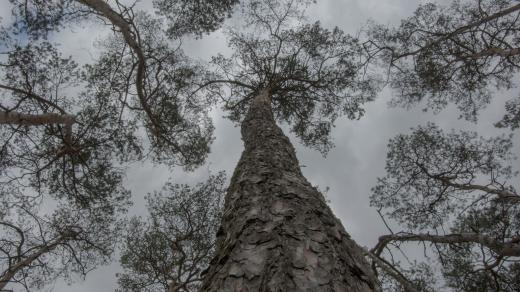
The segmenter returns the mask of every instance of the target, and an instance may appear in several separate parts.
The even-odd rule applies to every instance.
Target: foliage
[[[12,14],[14,17],[14,22],[12,26],[13,32],[17,35],[26,35],[34,39],[43,38],[47,38],[49,33],[56,30],[61,29],[67,24],[79,21],[85,18],[88,14],[85,8],[76,1],[68,0],[55,0],[51,1],[35,0],[9,0],[12,6]]]
[[[438,111],[451,103],[455,103],[466,119],[476,120],[479,111],[489,103],[492,93],[491,88],[510,88],[514,86],[513,78],[517,72],[520,55],[519,4],[508,0],[483,0],[475,1],[457,0],[446,6],[433,3],[421,4],[412,17],[404,19],[398,27],[394,28],[373,24],[369,30],[370,41],[364,44],[370,57],[378,58],[388,70],[389,83],[397,95],[391,104],[409,107],[426,100],[426,107]]]
[[[235,2],[198,1],[203,6],[193,6],[190,13],[174,15],[180,8],[165,10],[156,16],[137,11],[134,5],[125,5],[119,1],[83,0],[71,1],[10,0],[14,23],[5,22],[0,30],[2,53],[0,61],[0,124],[0,203],[2,207],[0,222],[2,230],[1,289],[8,283],[17,282],[27,289],[40,288],[57,278],[77,274],[83,276],[97,265],[108,263],[121,228],[117,218],[128,208],[130,194],[122,185],[126,163],[150,157],[159,162],[191,169],[202,164],[208,152],[213,128],[207,115],[210,104],[207,100],[188,98],[188,94],[203,68],[189,60],[178,47],[178,43],[168,40],[164,27],[170,26],[169,34],[178,37],[188,33],[198,34],[216,29],[228,15]],[[57,45],[47,41],[48,37],[69,25],[100,21],[113,29],[114,34],[99,43],[100,54],[96,59],[83,65],[69,57],[62,56]],[[5,119],[9,115],[24,117],[17,120]],[[156,1],[157,5],[167,5],[173,1]],[[213,19],[206,24],[203,19]],[[145,132],[149,139],[142,139]]]
[[[225,104],[224,108],[230,112],[229,117],[234,121],[241,121],[247,111],[250,100],[263,89],[269,88],[272,100],[272,109],[279,122],[286,122],[305,145],[315,148],[325,153],[331,148],[330,133],[335,120],[342,115],[355,120],[363,115],[362,104],[373,99],[375,92],[375,85],[372,79],[364,78],[363,62],[359,60],[363,50],[357,39],[346,34],[337,27],[331,30],[322,27],[318,21],[312,24],[306,23],[303,12],[309,1],[288,0],[284,1],[261,0],[248,2],[242,6],[241,22],[234,28],[228,30],[228,45],[234,52],[229,58],[222,55],[213,58],[212,62],[216,67],[216,71],[202,87],[208,88],[211,94],[221,98]],[[222,91],[220,84],[226,84],[230,91]]]
[[[371,250],[378,255],[389,255],[413,242],[421,242],[425,249],[425,256],[433,254],[441,265],[444,284],[458,291],[515,291],[519,289],[518,282],[518,216],[520,199],[512,181],[516,174],[511,167],[513,159],[511,136],[485,139],[472,132],[461,131],[447,134],[433,124],[417,128],[409,135],[399,135],[390,141],[387,159],[387,177],[379,179],[371,197],[371,204],[401,225],[404,231],[381,236],[377,245]],[[498,0],[482,0],[476,1],[456,0],[447,5],[429,3],[421,4],[412,16],[401,21],[400,25],[394,28],[371,23],[368,32],[369,40],[363,44],[369,59],[376,60],[387,70],[389,83],[396,95],[390,104],[408,107],[422,104],[436,112],[451,104],[456,104],[464,118],[475,122],[479,113],[490,101],[496,90],[514,88],[520,54],[518,25],[520,5],[514,1]],[[518,98],[507,101],[505,115],[495,126],[515,130],[519,121]]]
[[[169,183],[164,186],[162,191],[147,196],[147,206],[149,217],[145,219],[138,217],[132,218],[128,224],[122,249],[121,262],[125,273],[118,275],[120,291],[195,291],[200,281],[200,274],[208,265],[214,249],[216,232],[220,221],[224,190],[225,174],[222,172],[216,175],[212,175],[206,182],[198,184],[194,187]]]
[[[88,209],[79,209],[66,203],[62,203],[49,209],[48,204],[34,204],[34,199],[24,202],[6,203],[6,194],[2,194],[3,198],[2,208],[6,207],[7,212],[0,214],[0,229],[3,237],[0,243],[0,287],[3,288],[7,284],[18,291],[23,288],[28,291],[41,290],[49,283],[58,278],[71,282],[78,275],[82,278],[90,271],[100,265],[110,263],[113,252],[117,243],[117,239],[121,232],[121,225],[114,213],[118,214],[121,210],[113,210],[114,204],[99,205]],[[126,208],[127,201],[119,203],[119,208]]]
[[[179,48],[173,48],[164,35],[158,33],[161,29],[161,22],[144,13],[136,16],[135,21],[142,42],[141,51],[150,60],[146,66],[146,77],[141,90],[147,102],[143,103],[136,89],[139,85],[139,70],[135,63],[139,63],[123,38],[117,35],[103,41],[99,45],[104,50],[95,68],[102,74],[111,78],[104,81],[98,80],[98,87],[104,86],[111,99],[119,102],[119,111],[123,112],[137,124],[144,125],[150,144],[150,154],[155,161],[174,165],[180,165],[188,169],[200,166],[204,161],[209,151],[209,145],[212,140],[213,126],[207,115],[211,105],[205,98],[195,99],[188,96],[203,70],[200,66],[188,59]]]
[[[167,34],[171,37],[178,37],[185,34],[193,33],[197,35],[214,31],[219,28],[225,18],[231,16],[231,12],[230,8],[238,4],[239,0],[203,1],[179,0],[154,0],[154,6],[158,14],[167,18],[168,22]]]
[[[10,105],[1,105],[8,111],[18,110],[28,113],[49,112],[75,112],[75,125],[71,140],[67,140],[64,128],[56,124],[48,124],[41,127],[32,127],[16,125],[7,125],[1,129],[4,174],[0,182],[0,188],[8,188],[14,185],[23,193],[34,191],[41,195],[46,192],[55,198],[66,198],[83,207],[105,199],[117,198],[125,192],[116,191],[122,179],[122,172],[114,163],[114,156],[119,156],[121,163],[140,156],[140,149],[133,135],[136,126],[130,121],[114,119],[119,113],[116,103],[96,88],[98,79],[89,72],[81,72],[76,63],[69,58],[63,58],[49,42],[18,47],[9,53],[8,67],[5,71],[4,84],[19,90],[5,99]],[[86,79],[92,82],[91,86],[74,98],[65,95],[64,91]]]
[[[391,245],[398,248],[404,242],[423,242],[439,259],[447,285],[459,291],[485,291],[489,290],[514,291],[519,289],[516,276],[520,252],[518,245],[520,230],[520,197],[510,181],[518,174],[510,168],[514,157],[510,150],[512,146],[510,137],[483,138],[472,132],[461,131],[446,134],[435,125],[429,124],[423,127],[417,127],[410,135],[399,135],[390,141],[386,167],[387,175],[378,181],[371,197],[371,204],[380,210],[385,210],[387,215],[404,227],[405,231],[380,237],[379,242],[373,250],[376,254],[380,254]]]

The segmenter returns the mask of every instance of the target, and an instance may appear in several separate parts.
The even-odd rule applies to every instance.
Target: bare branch
[[[364,249],[365,255],[372,259],[375,263],[389,275],[402,285],[405,292],[420,292],[405,276],[392,265],[382,258],[376,255],[365,247]]]
[[[516,237],[507,242],[500,242],[491,237],[476,233],[458,233],[443,235],[420,234],[400,233],[395,234],[380,236],[378,243],[371,251],[376,255],[380,255],[387,244],[394,241],[403,242],[408,242],[425,241],[433,243],[444,243],[448,244],[467,243],[476,243],[485,246],[491,250],[502,256],[520,256],[520,237]]]

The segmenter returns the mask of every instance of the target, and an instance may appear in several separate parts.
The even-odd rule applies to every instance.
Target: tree
[[[518,14],[520,10],[520,4],[507,0],[483,0],[475,1],[457,0],[446,6],[430,2],[419,6],[412,17],[402,20],[401,24],[395,28],[374,24],[370,26],[368,36],[371,39],[364,44],[369,56],[375,59],[379,59],[388,71],[389,84],[395,90],[396,98],[391,102],[395,105],[412,106],[426,100],[426,107],[439,111],[450,103],[455,103],[466,119],[475,120],[479,112],[490,100],[493,93],[490,88],[510,88],[514,85],[513,78],[518,71],[518,64],[520,56],[519,41],[520,32]],[[506,115],[499,126],[517,128],[520,110],[517,97],[508,102]]]
[[[208,266],[215,244],[215,236],[221,216],[224,190],[225,174],[222,172],[209,178],[206,182],[198,184],[194,187],[175,184],[168,182],[161,192],[148,195],[147,200],[149,216],[145,221],[139,217],[132,218],[127,227],[122,249],[121,263],[125,272],[117,276],[121,291],[195,291],[200,285],[200,272]]]
[[[79,210],[73,206],[62,203],[50,214],[43,214],[37,207],[14,205],[9,207],[10,216],[2,214],[0,225],[2,236],[0,244],[0,287],[4,292],[6,287],[22,287],[26,290],[41,289],[46,285],[59,277],[71,282],[73,274],[84,276],[90,271],[99,265],[109,263],[116,244],[113,237],[121,233],[121,222],[113,213],[111,205]]]
[[[19,282],[27,288],[42,286],[59,276],[77,272],[83,275],[97,264],[107,262],[118,235],[117,220],[128,204],[129,193],[121,186],[125,163],[142,158],[144,149],[157,161],[192,168],[202,163],[207,154],[213,128],[206,115],[208,110],[204,101],[187,100],[185,94],[199,68],[189,62],[179,49],[167,42],[163,24],[168,27],[168,35],[178,37],[188,34],[200,35],[218,28],[236,1],[200,1],[194,6],[191,1],[158,0],[153,3],[162,13],[156,18],[138,11],[117,1],[110,4],[104,1],[88,0],[82,1],[62,0],[56,1],[10,0],[14,21],[0,29],[3,55],[0,66],[0,89],[2,96],[0,107],[1,160],[0,202],[5,210],[0,213],[0,224],[5,232],[2,236],[2,287],[8,283]],[[111,26],[115,34],[102,44],[102,52],[96,62],[80,66],[70,57],[63,57],[55,46],[46,40],[48,35],[70,24],[99,19]],[[137,131],[142,124],[148,135],[151,147],[147,150]],[[111,239],[104,232],[114,232]]]
[[[441,265],[444,278],[448,286],[463,291],[515,291],[519,289],[518,272],[520,257],[519,216],[520,196],[510,181],[518,174],[513,171],[511,165],[513,159],[511,137],[500,137],[485,139],[472,132],[463,131],[446,134],[432,123],[424,127],[417,127],[410,135],[399,135],[390,141],[386,167],[387,176],[379,180],[371,198],[372,205],[380,210],[386,210],[387,215],[405,227],[405,231],[397,232],[382,236],[372,252],[379,257],[386,249],[390,252],[407,242],[422,242],[425,246],[431,246]]]
[[[430,284],[435,282],[430,272],[411,263],[411,273],[388,256],[409,246],[411,242],[422,243],[426,251],[425,255],[437,258],[441,267],[443,279],[448,287],[464,291],[518,291],[518,232],[516,225],[519,197],[511,180],[516,174],[512,166],[511,137],[479,138],[477,133],[463,131],[446,134],[434,124],[416,128],[410,135],[399,135],[390,141],[387,159],[387,176],[379,180],[373,191],[371,202],[381,214],[385,213],[406,230],[381,236],[377,245],[367,254],[374,259],[373,267],[383,273],[390,274],[383,269],[389,269],[399,283],[396,287],[415,286],[415,290],[433,290],[442,284],[438,283],[428,288],[412,278],[422,273],[428,276]],[[410,107],[421,102],[437,111],[452,103],[456,104],[466,119],[475,121],[479,112],[491,99],[495,89],[514,88],[514,78],[518,68],[518,18],[520,6],[510,1],[454,1],[448,6],[430,3],[419,6],[413,16],[402,21],[400,26],[393,28],[372,24],[368,34],[371,38],[364,46],[368,56],[381,62],[388,71],[389,84],[397,93],[391,104]],[[496,126],[517,129],[520,110],[517,99],[506,102],[506,114]]]
[[[13,0],[15,24],[0,32],[8,57],[2,68],[0,120],[3,146],[0,153],[2,205],[21,209],[15,214],[2,214],[2,228],[6,229],[4,282],[16,280],[38,283],[38,269],[56,258],[69,259],[69,252],[85,251],[84,247],[70,248],[82,238],[93,238],[98,231],[87,231],[104,217],[86,215],[98,208],[116,224],[117,213],[124,209],[128,195],[121,184],[125,163],[148,156],[159,162],[193,168],[202,164],[210,148],[212,126],[206,112],[219,97],[232,120],[241,124],[245,148],[228,190],[214,257],[204,275],[201,290],[379,290],[378,284],[363,255],[368,257],[383,280],[383,289],[435,290],[432,271],[422,263],[400,266],[382,252],[403,242],[432,242],[448,285],[471,291],[482,289],[518,290],[516,190],[508,182],[514,175],[508,167],[510,138],[478,139],[475,133],[444,134],[432,124],[418,129],[411,135],[398,137],[391,143],[388,174],[373,191],[373,204],[399,222],[412,224],[404,232],[385,235],[372,251],[362,250],[351,240],[317,189],[313,188],[302,175],[292,145],[276,123],[285,124],[306,145],[326,153],[332,145],[330,133],[337,117],[360,118],[363,113],[362,105],[374,98],[378,85],[366,73],[366,65],[375,58],[387,65],[391,86],[400,91],[393,103],[410,106],[426,99],[429,108],[440,109],[454,101],[467,119],[476,120],[477,113],[491,99],[491,87],[511,88],[518,61],[518,5],[503,0],[457,1],[447,9],[431,3],[423,6],[397,30],[373,25],[369,42],[363,43],[337,29],[324,29],[320,23],[308,24],[303,14],[308,1],[253,0],[242,4],[240,30],[229,30],[229,44],[234,54],[214,57],[215,72],[206,74],[204,67],[191,62],[170,41],[190,33],[199,36],[218,27],[237,1],[155,0],[158,15],[145,14],[117,1],[83,0],[37,1]],[[45,38],[70,23],[95,20],[105,21],[116,33],[101,44],[102,52],[95,63],[81,66],[63,56]],[[167,265],[181,264],[164,243],[181,239],[161,230],[180,225],[134,219],[130,229],[144,233],[142,241],[127,237],[127,273],[121,285],[140,285],[158,270],[140,271],[137,249],[154,247],[153,264],[162,263],[156,256],[166,248]],[[498,126],[518,128],[518,102],[511,100],[506,106],[506,114]],[[75,260],[59,269],[75,272],[76,267],[94,267],[106,254],[98,251],[94,262],[86,264]],[[160,271],[163,288],[185,281],[186,277]],[[172,207],[160,196],[150,199],[151,217],[163,218],[153,211]],[[60,204],[49,213],[34,215],[49,199]],[[63,213],[73,214],[78,210],[79,219],[53,220]],[[148,141],[139,139],[138,131],[146,133]],[[40,227],[45,236],[33,235]]]
[[[127,135],[135,128],[126,122],[111,123],[111,116],[118,113],[104,94],[88,89],[74,99],[63,99],[62,89],[79,82],[80,76],[96,79],[88,72],[79,72],[76,64],[68,58],[62,58],[55,48],[46,43],[22,47],[17,47],[10,53],[4,79],[9,86],[26,89],[27,93],[17,94],[3,100],[28,113],[61,109],[69,111],[74,105],[82,107],[75,116],[74,132],[69,132],[58,124],[46,123],[40,126],[9,124],[2,128],[2,145],[0,191],[2,238],[2,285],[18,283],[29,289],[41,287],[57,277],[75,273],[84,275],[98,264],[107,263],[115,246],[112,236],[118,233],[117,218],[128,204],[129,194],[122,186],[123,173],[121,168],[115,165],[114,156],[119,155],[121,162],[139,154],[140,150]],[[35,92],[47,93],[40,100]]]
[[[225,109],[229,110],[231,119],[240,122],[245,149],[232,177],[226,196],[222,222],[217,235],[217,245],[215,255],[204,275],[201,291],[292,291],[315,290],[373,291],[378,289],[378,285],[363,257],[363,252],[349,236],[327,205],[321,193],[303,177],[293,147],[276,123],[275,119],[289,123],[293,131],[307,145],[326,151],[330,145],[329,134],[335,118],[342,114],[354,119],[362,114],[361,104],[372,99],[374,90],[370,81],[361,80],[362,66],[357,57],[362,50],[356,39],[346,35],[336,27],[331,31],[321,27],[319,23],[305,24],[302,12],[307,3],[300,1],[279,1],[265,0],[244,4],[241,17],[246,22],[238,24],[247,31],[229,30],[229,46],[235,50],[230,59],[220,55],[212,60],[218,69],[212,78],[202,84],[199,93],[207,90],[223,99]],[[229,95],[220,87],[222,83],[227,85]]]

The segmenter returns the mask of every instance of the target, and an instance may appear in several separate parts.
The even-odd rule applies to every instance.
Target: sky
[[[517,92],[513,91],[498,93],[493,101],[481,115],[477,124],[458,119],[459,112],[451,107],[436,115],[422,112],[420,107],[410,110],[398,108],[390,108],[387,104],[391,96],[391,90],[383,89],[376,101],[365,105],[366,113],[364,117],[356,121],[340,118],[337,122],[332,134],[335,146],[325,158],[319,152],[303,147],[289,132],[285,131],[293,143],[304,174],[309,181],[322,190],[329,188],[326,197],[330,202],[330,206],[352,237],[359,245],[370,247],[374,246],[379,236],[388,233],[374,208],[369,207],[370,188],[375,185],[377,177],[384,176],[386,148],[389,139],[400,133],[409,133],[410,128],[425,124],[429,121],[436,123],[445,130],[456,129],[473,130],[484,136],[494,136],[511,131],[497,129],[492,125],[502,117],[504,102]],[[138,163],[129,168],[125,182],[126,187],[132,191],[134,204],[130,214],[145,214],[144,196],[148,193],[161,188],[165,181],[172,176],[176,183],[194,183],[205,180],[210,172],[215,173],[224,169],[230,177],[243,149],[239,128],[234,126],[230,121],[222,118],[223,114],[220,110],[213,110],[212,115],[215,127],[215,139],[206,165],[191,173],[185,173],[178,169],[171,170],[165,167],[155,166],[148,162]],[[309,9],[310,19],[320,20],[325,27],[337,26],[347,32],[356,34],[370,18],[384,24],[397,24],[400,19],[410,15],[422,1],[413,0],[318,0],[318,3]],[[107,33],[106,27],[91,24],[69,28],[52,37],[52,41],[59,43],[63,52],[88,61],[95,55],[94,41]],[[98,269],[88,274],[84,281],[79,280],[70,285],[60,280],[48,290],[60,292],[114,291],[117,286],[115,274],[121,271],[115,256],[113,264]],[[206,58],[217,53],[226,51],[225,36],[219,31],[201,40],[188,40],[184,42],[185,51],[195,57]],[[9,19],[9,9],[3,9],[7,4],[7,0],[0,0],[0,15],[5,19]],[[520,153],[519,149],[520,141],[515,137],[515,153]],[[140,7],[150,7],[150,1],[141,0]],[[518,169],[519,161],[512,163]]]

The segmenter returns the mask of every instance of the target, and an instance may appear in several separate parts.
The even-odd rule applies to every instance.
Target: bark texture
[[[217,248],[215,256],[204,276],[201,291],[379,291],[375,278],[363,257],[363,251],[349,236],[327,205],[322,194],[307,181],[301,172],[295,151],[289,140],[275,123],[270,105],[270,97],[268,91],[264,89],[252,102],[249,112],[242,125],[242,136],[245,145],[245,149],[236,168],[226,197],[225,208],[222,224],[217,236]]]

